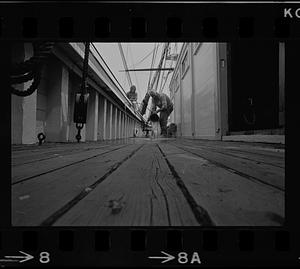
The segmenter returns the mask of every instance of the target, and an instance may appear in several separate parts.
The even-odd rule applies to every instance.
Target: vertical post
[[[130,137],[131,121],[129,116],[128,119],[128,137]]]
[[[129,116],[128,118],[128,137],[130,137],[131,127],[131,120]]]
[[[107,113],[107,100],[104,96],[104,102],[103,113],[104,111],[103,120],[103,139],[106,140],[107,138],[106,133],[106,129]]]
[[[121,134],[121,130],[122,118],[122,112],[123,111],[119,110],[119,115],[118,126],[119,124],[118,133],[118,138],[122,138]]]
[[[61,90],[60,94],[61,104],[61,121],[60,142],[64,142],[68,141],[69,134],[68,117],[69,108],[68,104],[69,94],[69,73],[68,69],[64,66],[63,65],[62,71],[62,75]]]
[[[119,108],[115,107],[115,139],[119,138],[118,137],[118,109]]]
[[[47,90],[47,104],[46,121],[45,131],[46,137],[46,141],[55,142],[65,142],[69,140],[68,131],[69,128],[68,123],[68,116],[69,108],[68,110],[69,101],[68,103],[69,85],[69,73],[67,68],[58,61],[54,61],[49,73],[49,81],[53,81]]]
[[[127,122],[127,116],[125,113],[125,138],[127,138],[127,127],[128,129]]]
[[[222,108],[221,99],[221,94],[222,88],[221,90],[222,85],[221,80],[222,82],[222,70],[225,69],[221,66],[224,64],[225,66],[225,62],[221,61],[221,59],[224,60],[221,53],[222,43],[217,43],[214,45],[215,49],[215,55],[216,81],[216,85],[214,97],[215,115],[215,139],[221,140],[222,138],[222,119],[221,106]]]
[[[89,103],[87,116],[86,131],[86,140],[93,141],[97,141],[98,120],[98,109],[99,111],[98,104],[98,91],[97,93],[94,89],[91,93],[90,91]]]
[[[94,141],[97,141],[98,128],[99,114],[98,116],[99,106],[99,96],[98,92],[95,91],[95,108],[94,112],[95,110],[94,125],[95,125],[94,128]]]
[[[109,126],[109,138],[111,141],[112,137],[112,127],[113,127],[112,123],[113,115],[112,116],[113,112],[113,105],[114,104],[110,103],[110,110],[109,115],[110,113]]]
[[[125,113],[124,118],[124,137],[127,138],[127,116]]]
[[[129,128],[128,137],[131,137],[132,123],[130,116],[129,118]]]
[[[220,134],[219,138],[217,135],[217,138],[222,139],[222,136],[227,135],[229,130],[228,119],[228,84],[227,77],[228,61],[227,52],[228,48],[227,47],[228,43],[219,43],[217,47],[218,49],[219,57],[217,57],[217,60],[219,64],[217,66],[217,71],[218,78],[217,82],[219,86],[218,87],[218,92],[217,97],[219,101],[218,104],[219,109],[218,110],[219,126],[220,130]]]
[[[83,62],[82,78],[81,87],[81,92],[80,99],[78,109],[76,105],[75,107],[76,109],[83,110],[82,112],[77,112],[79,113],[75,118],[75,113],[74,116],[74,121],[76,125],[76,127],[78,131],[76,136],[77,142],[80,142],[81,138],[81,131],[86,123],[86,120],[84,116],[87,111],[84,109],[88,108],[84,105],[84,101],[85,99],[87,103],[88,94],[86,97],[87,91],[87,83],[86,81],[88,73],[89,52],[89,48],[90,44],[91,43],[87,42],[85,44],[85,50]]]
[[[124,115],[122,110],[121,112],[121,128],[120,132],[121,134],[121,138],[124,138],[123,132],[124,126],[124,122],[123,121]]]
[[[123,111],[122,113],[122,128],[121,132],[122,134],[122,138],[125,138],[125,115]]]

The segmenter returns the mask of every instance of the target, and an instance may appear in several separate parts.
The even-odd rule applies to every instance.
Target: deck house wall
[[[220,139],[218,133],[218,99],[219,83],[217,58],[218,48],[216,43],[185,43],[180,53],[170,85],[170,97],[174,96],[174,112],[172,120],[177,124],[177,135],[191,138]],[[186,68],[183,71],[182,64],[186,56],[188,59]],[[179,78],[176,83],[177,75],[179,73]]]
[[[218,83],[216,59],[217,50],[216,43],[201,43],[194,46],[194,51],[193,53],[194,61],[195,86],[194,84],[195,98],[195,106],[194,110],[195,118],[195,137],[202,138],[209,138],[216,139],[216,134],[217,126],[216,122],[217,106],[216,102],[217,96],[217,89]]]

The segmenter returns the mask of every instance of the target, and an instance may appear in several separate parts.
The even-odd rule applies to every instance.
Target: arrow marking
[[[160,252],[165,255],[167,256],[150,256],[147,258],[152,259],[162,259],[164,260],[160,263],[165,263],[170,261],[174,259],[175,259],[175,257],[163,251]]]
[[[10,259],[22,259],[20,260],[19,261],[20,263],[25,262],[34,258],[33,256],[24,252],[20,251],[19,252],[21,253],[25,255],[26,256],[5,256],[5,258]],[[19,260],[6,260],[7,261],[17,261]],[[6,261],[4,260],[2,260],[2,261]]]

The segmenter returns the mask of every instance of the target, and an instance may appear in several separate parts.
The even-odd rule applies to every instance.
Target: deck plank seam
[[[197,203],[194,198],[190,193],[184,183],[180,176],[178,174],[174,167],[170,162],[158,144],[157,145],[157,146],[168,166],[175,180],[177,185],[183,194],[183,195],[187,201],[198,223],[202,226],[215,226],[215,223],[214,223],[206,209],[205,209],[199,205]]]
[[[231,173],[237,174],[238,175],[244,178],[256,183],[260,183],[276,189],[283,192],[285,191],[285,189],[270,183],[264,181],[260,179],[250,175],[244,173],[232,168],[227,166],[223,164],[212,160],[200,154],[196,153],[193,152],[179,146],[175,145],[174,146],[180,149],[185,151],[202,158],[217,166],[222,168],[225,169]]]
[[[68,156],[91,150],[96,150],[108,147],[111,145],[106,145],[104,146],[95,148],[79,149],[74,149],[70,152],[67,153],[63,156]],[[50,157],[49,157],[38,159],[32,161],[21,163],[16,164],[12,164],[13,167],[18,166],[24,165],[26,164],[35,163],[41,161],[50,159],[58,157],[56,156],[52,156]],[[57,154],[65,152],[63,151],[60,151],[56,152],[51,152],[51,154]],[[44,154],[43,152],[42,154]]]
[[[160,183],[159,183],[157,178],[158,174],[158,169],[160,168],[156,167],[155,168],[155,174],[154,181],[156,182],[160,189],[164,198],[165,203],[166,207],[168,223],[169,226],[173,225],[172,224],[170,214],[169,205],[166,193],[165,192]],[[158,160],[157,163],[159,163]]]
[[[35,178],[46,174],[54,172],[67,167],[83,162],[106,154],[123,148],[126,147],[130,146],[130,144],[123,146],[115,149],[104,152],[101,153],[87,158],[82,160],[77,161],[63,166],[49,170],[45,172],[35,175],[22,179],[12,183],[12,186],[18,184]]]
[[[268,157],[276,159],[282,159],[282,157],[277,155],[271,154],[270,151],[268,155],[268,153],[256,152],[254,152],[252,151],[233,148],[230,148],[229,150],[238,152],[243,153],[247,153],[254,154],[266,157]],[[215,147],[205,145],[204,147],[209,148],[213,148]],[[201,147],[203,147],[203,145],[196,144],[196,146]],[[181,141],[181,144],[184,145],[184,142],[186,141]],[[262,150],[262,148],[257,149],[253,148],[256,150]],[[192,145],[195,146],[195,145],[191,143],[188,145]],[[278,152],[281,153],[286,153],[284,152]],[[188,141],[185,143],[189,143],[189,141]],[[170,143],[172,143],[171,141]],[[223,149],[225,149],[224,147]]]
[[[203,149],[209,151],[215,152],[220,154],[230,156],[235,158],[248,160],[254,162],[259,162],[259,163],[275,167],[282,169],[284,169],[284,167],[277,165],[273,164],[263,161],[258,161],[254,159],[249,159],[251,158],[237,156],[232,154],[223,152],[216,150],[213,148],[211,148],[203,146],[197,146],[198,149]],[[184,144],[183,146],[185,146]]]
[[[39,225],[42,226],[51,226],[79,202],[89,194],[101,183],[115,171],[125,162],[132,157],[135,153],[141,149],[144,145],[142,145],[133,151],[122,160],[113,165],[110,170],[101,177],[99,179],[84,190],[82,191],[71,200],[51,215]],[[87,192],[86,189],[90,189]]]

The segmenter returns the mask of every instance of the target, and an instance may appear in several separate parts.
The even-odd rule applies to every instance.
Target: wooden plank
[[[227,170],[214,165],[205,159],[194,155],[169,144],[164,143],[159,145],[162,150],[179,175],[198,204],[206,209],[216,225],[229,226],[275,226],[282,225],[284,214],[284,192],[280,191],[268,186],[248,180]]]
[[[100,149],[112,146],[113,145],[105,144],[103,145],[99,143],[99,145],[93,145],[77,148],[76,147],[72,148],[67,147],[59,149],[53,150],[48,150],[44,152],[36,152],[27,154],[23,156],[13,157],[12,160],[12,166],[24,165],[24,164],[36,162],[61,156],[63,156],[75,154],[81,152]]]
[[[12,172],[12,180],[13,184],[26,180],[57,169],[61,169],[66,166],[71,165],[75,163],[83,161],[89,158],[93,158],[107,152],[126,146],[127,145],[119,145],[117,146],[113,146],[104,148],[100,148],[87,151],[81,151],[72,153],[74,154],[64,155],[59,155],[55,158],[42,160],[38,162],[30,163],[17,166],[13,167]]]
[[[279,135],[271,134],[273,135],[254,134],[249,135],[243,134],[245,135],[234,135],[224,136],[223,135],[222,140],[227,141],[236,141],[255,142],[274,143],[286,144],[285,143],[285,135]]]
[[[214,140],[213,141],[205,140],[199,140],[181,139],[180,142],[188,143],[190,144],[202,146],[207,146],[216,148],[231,149],[238,150],[244,152],[250,152],[259,154],[264,155],[267,157],[271,157],[284,158],[285,147],[284,145],[274,144],[257,143],[241,142],[218,141]]]
[[[48,145],[36,146],[26,149],[28,150],[17,151],[13,150],[11,156],[12,165],[17,165],[28,162],[29,161],[37,160],[45,158],[52,154],[59,154],[62,152],[74,152],[80,150],[82,150],[83,146],[81,143],[81,145],[73,143],[67,144],[62,144],[55,143]]]
[[[259,164],[260,162],[264,163],[269,164],[272,166],[277,166],[283,168],[285,167],[285,162],[284,153],[282,152],[276,156],[264,153],[261,152],[254,149],[251,151],[247,150],[243,150],[243,148],[235,146],[236,147],[228,146],[217,146],[197,145],[193,144],[184,142],[183,144],[193,146],[193,148],[202,148],[227,155],[232,155],[238,157],[242,159],[248,159],[256,162]]]
[[[140,146],[139,143],[135,145],[129,145],[126,147],[77,164],[66,168],[42,175],[38,177],[12,186],[12,224],[19,226],[34,226],[39,225],[46,219],[83,191],[89,191],[89,186],[102,178],[105,174],[110,172],[117,164]]]
[[[221,166],[226,167],[234,170],[238,173],[241,173],[245,176],[249,176],[257,180],[261,180],[267,184],[273,185],[282,190],[284,190],[285,181],[284,183],[285,172],[283,168],[279,167],[272,166],[264,163],[257,163],[257,161],[251,160],[242,159],[238,157],[226,155],[219,153],[215,151],[213,152],[203,147],[201,148],[197,148],[194,146],[189,146],[182,144],[177,144],[181,148],[192,153],[196,154],[200,157],[204,158]]]
[[[76,148],[83,147],[84,144],[82,143],[71,142],[67,143],[48,143],[46,142],[40,146],[36,144],[32,145],[25,145],[17,147],[16,146],[12,146],[12,154],[17,156],[26,155],[29,153],[36,153],[45,152],[53,150],[68,148]]]
[[[162,155],[158,149],[155,142],[147,141],[147,144],[128,161],[127,161],[106,180],[57,221],[54,225],[63,226],[123,226],[183,226],[187,225],[196,226],[200,225],[195,218],[191,209],[182,193],[178,187]]]
[[[36,145],[32,145],[24,147],[22,150],[18,150],[13,147],[12,148],[12,156],[15,157],[30,156],[36,154],[43,154],[48,152],[52,152],[59,151],[67,149],[72,150],[79,149],[83,149],[100,145],[111,145],[123,143],[124,141],[120,140],[95,141],[91,141],[78,143],[77,142],[59,143],[47,143],[40,145],[42,146]]]

